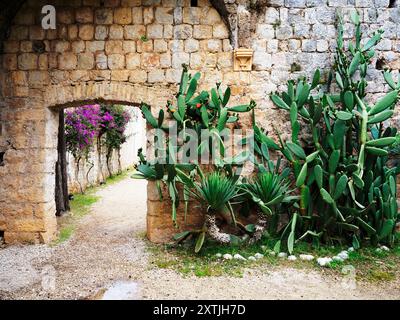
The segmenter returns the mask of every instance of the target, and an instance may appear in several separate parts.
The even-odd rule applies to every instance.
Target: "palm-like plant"
[[[204,178],[199,182],[194,183],[191,192],[192,195],[203,204],[207,206],[207,212],[205,216],[205,225],[207,234],[213,239],[220,243],[226,244],[230,243],[231,239],[230,235],[220,231],[220,230],[216,223],[216,218],[217,214],[222,213],[223,210],[228,209],[235,223],[236,220],[231,205],[232,200],[238,196],[237,179],[235,178],[229,177],[219,172],[214,172],[202,177]]]
[[[251,199],[260,209],[257,214],[258,218],[257,222],[254,228],[254,233],[251,242],[255,242],[261,239],[262,235],[266,228],[267,224],[267,216],[271,216],[274,215],[275,209],[283,202],[289,200],[289,194],[290,192],[289,187],[290,183],[288,180],[286,175],[282,175],[275,172],[264,172],[259,174],[256,178],[249,183],[243,184],[241,187]]]

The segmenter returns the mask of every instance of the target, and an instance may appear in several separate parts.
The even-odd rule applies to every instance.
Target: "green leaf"
[[[294,246],[294,236],[295,236],[293,232],[291,232],[288,237],[287,244],[289,254],[292,254]]]
[[[309,163],[310,163],[315,160],[319,153],[319,151],[316,151],[306,157],[306,162]]]
[[[184,239],[190,234],[191,234],[191,231],[185,231],[174,235],[173,238],[176,241],[180,241]]]
[[[314,168],[315,179],[319,188],[322,188],[323,182],[323,171],[321,166],[320,165],[316,165]]]
[[[289,106],[277,95],[276,94],[272,94],[271,97],[271,99],[276,106],[282,109],[289,110],[290,110]]]
[[[209,116],[206,108],[203,104],[203,106],[201,106],[200,111],[201,117],[204,125],[208,128],[209,126]]]
[[[331,155],[329,159],[329,172],[331,173],[335,173],[339,160],[340,156],[340,150],[334,150]]]
[[[357,221],[359,222],[361,227],[369,234],[367,235],[371,235],[376,234],[376,230],[370,225],[362,219],[360,217],[356,217]]]
[[[302,159],[306,159],[306,155],[302,147],[296,144],[291,142],[287,142],[286,145],[289,150],[298,157]]]
[[[384,111],[383,111],[371,118],[369,118],[368,123],[369,124],[373,124],[382,122],[390,118],[394,114],[394,110],[386,110]]]
[[[255,231],[255,224],[249,224],[245,226],[245,230],[252,233]]]
[[[370,49],[377,44],[377,43],[381,38],[381,36],[382,32],[377,31],[371,39],[369,39],[362,49],[362,52],[364,52]]]
[[[334,199],[337,200],[342,194],[346,188],[348,180],[348,178],[344,173],[338,180],[336,185],[334,195]]]
[[[376,104],[372,107],[368,114],[371,116],[377,114],[390,107],[397,101],[398,95],[399,90],[394,90],[387,94],[382,98],[378,100]]]
[[[323,188],[321,188],[320,191],[321,195],[323,199],[323,200],[329,204],[334,204],[335,202],[334,200],[328,192]]]
[[[231,95],[231,91],[230,87],[227,87],[224,94],[223,103],[222,101],[224,107],[225,106],[226,106],[229,101]]]
[[[211,90],[211,95],[212,101],[214,105],[215,108],[218,109],[220,108],[220,103],[217,92],[214,88],[212,89]]]
[[[352,92],[350,91],[346,91],[344,94],[344,101],[345,105],[348,110],[352,110],[354,107],[354,97]]]
[[[198,253],[201,249],[204,243],[205,237],[205,232],[201,232],[198,237],[196,242],[195,249],[195,253]]]
[[[343,111],[340,111],[336,113],[337,118],[341,120],[346,121],[352,119],[353,115],[352,113]]]
[[[359,189],[363,189],[364,187],[364,181],[355,173],[353,173],[352,176],[353,180],[355,184]]]
[[[273,250],[275,253],[279,253],[280,251],[281,244],[281,240],[278,240],[275,244]]]
[[[338,85],[340,88],[341,89],[343,90],[344,88],[343,82],[341,77],[339,73],[337,71],[335,77],[336,77],[336,81]]]
[[[386,156],[388,155],[388,151],[386,150],[374,147],[371,147],[367,146],[366,149],[367,152],[373,155],[380,156]]]
[[[236,105],[238,106],[230,107],[229,106],[228,111],[233,112],[247,112],[251,110],[251,109],[250,105]]]
[[[359,52],[357,52],[354,56],[350,64],[348,71],[350,77],[354,74],[357,69],[360,62],[361,57],[361,53]]]
[[[391,89],[396,90],[397,88],[396,84],[393,79],[392,76],[391,72],[386,70],[385,72],[384,70],[383,76],[384,74],[384,78],[387,83],[391,88]]]
[[[360,244],[358,239],[356,235],[353,235],[352,245],[354,249],[358,250],[360,248]]]
[[[386,138],[382,138],[368,141],[367,143],[366,141],[366,146],[379,147],[384,147],[389,146],[396,142],[396,137],[384,137]]]
[[[395,225],[395,221],[391,219],[386,219],[383,224],[379,234],[379,238],[382,239],[393,233],[393,230]]]
[[[196,76],[192,78],[190,82],[189,87],[186,94],[185,101],[187,102],[191,99],[195,92],[197,88],[197,81],[200,76],[200,75],[198,72],[199,76],[198,79]]]
[[[308,166],[306,161],[303,165],[301,170],[296,180],[296,186],[298,187],[302,186],[305,182],[306,176],[307,176],[307,172]]]
[[[186,106],[185,99],[183,95],[179,95],[177,100],[178,106],[178,111],[181,118],[184,119],[185,117],[186,110]]]
[[[156,128],[158,127],[158,123],[157,121],[152,114],[146,105],[142,105],[141,110],[148,123],[154,128]]]
[[[311,89],[313,89],[319,84],[320,78],[320,71],[321,70],[317,69],[314,74],[313,77],[312,83],[311,85]]]
[[[225,128],[227,120],[228,115],[228,111],[227,108],[223,107],[224,108],[221,108],[220,116],[218,120],[217,128],[220,132]]]

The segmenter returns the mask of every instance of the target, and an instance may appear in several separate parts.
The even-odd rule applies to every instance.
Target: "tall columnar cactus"
[[[399,170],[387,166],[388,149],[395,141],[396,129],[384,126],[384,122],[392,117],[395,105],[399,98],[400,82],[395,83],[388,71],[384,71],[384,78],[392,90],[372,106],[365,100],[367,83],[367,70],[375,53],[373,48],[380,41],[382,32],[378,31],[362,46],[359,16],[355,13],[352,17],[355,28],[355,41],[348,44],[347,51],[343,40],[343,29],[341,20],[338,27],[338,38],[335,65],[330,78],[334,78],[339,91],[323,93],[319,85],[320,73],[316,71],[310,84],[304,79],[288,82],[287,92],[272,95],[271,99],[277,107],[289,112],[292,131],[292,141],[281,142],[280,150],[292,165],[296,181],[296,185],[300,190],[300,212],[298,224],[299,235],[310,235],[325,241],[341,240],[352,240],[354,246],[358,247],[360,239],[368,239],[374,244],[381,242],[391,245],[394,241],[395,225],[399,218],[397,205],[395,176]],[[312,135],[312,139],[305,150],[299,140],[300,123],[306,124]]]

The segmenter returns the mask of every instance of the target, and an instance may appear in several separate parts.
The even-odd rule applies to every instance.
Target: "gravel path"
[[[71,239],[55,247],[45,245],[27,246],[9,246],[0,250],[0,299],[88,299],[101,297],[105,289],[120,281],[131,281],[136,283],[137,291],[133,297],[141,299],[394,299],[400,299],[400,289],[397,281],[375,286],[358,283],[354,288],[339,278],[328,277],[316,271],[312,272],[281,267],[270,271],[248,270],[242,278],[221,277],[211,278],[183,277],[174,271],[155,268],[149,264],[145,241],[140,239],[145,230],[146,216],[146,181],[128,179],[109,185],[96,193],[102,198],[92,207],[92,213],[80,220],[78,226]]]

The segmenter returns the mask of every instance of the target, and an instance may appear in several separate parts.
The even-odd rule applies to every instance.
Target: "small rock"
[[[225,260],[229,260],[233,259],[233,256],[230,254],[224,254],[223,257]]]
[[[379,253],[381,253],[383,250],[380,248],[376,248],[376,250],[375,251]]]
[[[221,258],[222,256],[222,254],[221,253],[217,253],[215,256],[218,258]]]
[[[256,258],[254,256],[250,256],[249,258],[248,256],[248,260],[252,261],[256,261]]]
[[[323,258],[319,258],[318,257],[317,262],[320,266],[325,266],[329,265],[329,264],[332,260],[331,258],[327,257],[321,257]]]
[[[274,256],[277,254],[273,251],[271,251],[270,250],[269,255]]]
[[[288,258],[289,261],[296,261],[297,259],[297,257],[293,255],[290,255]]]
[[[348,252],[353,252],[356,250],[352,247],[350,247],[349,249],[348,247]]]
[[[387,246],[383,245],[379,247],[384,251],[390,251],[390,250]]]
[[[234,259],[239,260],[247,260],[247,259],[243,257],[243,256],[239,254],[235,254],[233,257]]]
[[[257,259],[260,259],[264,257],[264,255],[259,253],[257,253],[253,256]]]
[[[348,258],[348,253],[347,251],[343,251],[341,252],[336,256],[339,257],[344,260],[347,260]]]
[[[300,254],[299,256],[301,260],[310,261],[312,261],[314,258],[314,256],[307,254]]]
[[[343,259],[339,256],[335,256],[334,258],[333,256],[333,261],[342,262],[345,260]]]
[[[283,252],[280,252],[278,255],[279,258],[286,258],[287,257],[287,253]]]

